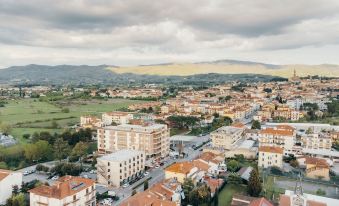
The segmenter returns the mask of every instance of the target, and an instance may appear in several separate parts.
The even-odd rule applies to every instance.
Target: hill
[[[292,76],[294,68],[297,72],[298,76],[318,75],[322,76],[335,77],[339,77],[339,65],[325,65],[327,64],[319,65],[276,65],[253,62],[244,61],[228,60],[217,60],[219,61],[208,62],[188,63],[178,64],[172,63],[157,65],[145,65],[132,67],[128,67],[110,68],[110,70],[120,74],[125,73],[141,74],[156,75],[165,75],[163,76],[172,75],[185,76],[189,75],[200,74],[214,73],[225,74],[257,74],[277,76],[283,77],[287,78]]]

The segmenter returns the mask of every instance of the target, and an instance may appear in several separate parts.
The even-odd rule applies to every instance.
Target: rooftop
[[[279,147],[267,146],[262,146],[260,147],[259,148],[259,152],[265,152],[274,153],[283,154],[283,149]]]
[[[64,176],[60,178],[53,184],[55,185],[49,186],[43,185],[29,190],[29,192],[40,196],[51,198],[62,199],[68,196],[74,195],[75,194],[85,189],[94,185],[95,181],[90,179],[74,176]]]
[[[144,153],[143,151],[133,150],[123,149],[125,150],[120,150],[103,156],[98,158],[98,159],[102,160],[111,161],[122,161],[130,159],[136,156]]]
[[[179,163],[175,163],[171,165],[164,170],[167,172],[172,172],[177,173],[188,174],[194,167],[193,163],[189,162],[177,162]]]

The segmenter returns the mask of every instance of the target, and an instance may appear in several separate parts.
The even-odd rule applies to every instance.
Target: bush
[[[75,176],[79,176],[82,171],[82,167],[78,165],[71,163],[62,163],[58,164],[50,170],[52,172],[50,173],[56,174],[60,176],[69,175]]]
[[[36,170],[38,171],[49,172],[49,167],[45,166],[41,164],[39,164],[36,166]]]
[[[23,134],[22,138],[23,137],[25,139],[29,139],[31,135],[29,134]]]
[[[70,109],[68,108],[63,108],[61,111],[64,113],[69,113],[70,111]]]

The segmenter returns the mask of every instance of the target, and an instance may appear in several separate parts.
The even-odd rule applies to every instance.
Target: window
[[[77,200],[76,199],[76,195],[73,195],[73,201]]]
[[[108,162],[108,166],[110,166],[110,162]]]

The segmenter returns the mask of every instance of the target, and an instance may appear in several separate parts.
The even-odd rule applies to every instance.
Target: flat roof
[[[170,137],[170,141],[181,141],[188,142],[192,142],[197,138],[196,136],[180,135],[175,135]]]
[[[143,151],[133,150],[123,149],[125,150],[120,150],[103,156],[98,158],[98,159],[102,160],[111,161],[124,161],[134,157],[141,154],[145,154],[144,153]]]
[[[255,143],[255,141],[251,140],[246,140],[242,142],[238,148],[249,149],[251,149]]]
[[[311,149],[303,148],[302,151],[304,153],[319,155],[325,156],[338,157],[339,159],[339,152],[337,151],[330,150],[324,149]]]
[[[339,205],[339,199],[330,198],[326,197],[320,196],[304,193],[303,192],[304,198],[305,196],[307,200],[312,200],[317,202],[326,203],[327,205],[328,206],[334,206]],[[287,195],[291,197],[293,194],[294,196],[294,191],[286,190],[285,193],[285,195]]]

